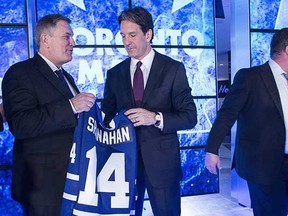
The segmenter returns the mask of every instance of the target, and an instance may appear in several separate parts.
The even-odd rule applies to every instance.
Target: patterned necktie
[[[137,107],[140,107],[143,96],[144,90],[144,84],[143,75],[142,71],[140,67],[141,67],[142,63],[140,60],[138,63],[137,61],[137,66],[136,70],[134,74],[133,83],[133,90],[135,102]]]
[[[55,71],[55,72],[57,75],[63,86],[65,90],[66,94],[70,100],[73,96],[73,95],[68,85],[66,80],[65,80],[63,72],[61,68]]]

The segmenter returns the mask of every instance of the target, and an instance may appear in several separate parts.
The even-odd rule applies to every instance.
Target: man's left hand
[[[135,127],[143,125],[143,126],[147,126],[155,124],[156,121],[155,118],[156,113],[154,112],[152,112],[142,108],[133,108],[128,110],[124,113],[128,118],[129,118]]]

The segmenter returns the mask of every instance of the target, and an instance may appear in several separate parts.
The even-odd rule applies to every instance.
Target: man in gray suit
[[[136,7],[122,12],[118,18],[123,43],[129,57],[108,71],[104,94],[104,99],[102,103],[102,109],[106,115],[104,120],[107,124],[114,117],[116,113],[123,109],[127,110],[125,113],[132,122],[136,128],[137,143],[138,151],[138,173],[137,180],[138,198],[136,204],[136,215],[142,215],[144,197],[144,193],[146,188],[148,193],[154,216],[180,216],[180,187],[179,182],[182,177],[180,158],[179,141],[177,135],[177,130],[193,128],[197,122],[196,108],[191,93],[191,89],[188,84],[185,69],[183,64],[157,52],[151,48],[151,43],[153,36],[153,23],[151,14],[145,9],[141,7]],[[140,82],[134,80],[139,71],[141,75]]]
[[[22,204],[25,215],[34,216],[55,216],[60,215],[60,211],[62,198],[68,165],[69,155],[73,139],[74,129],[77,124],[77,113],[90,110],[95,101],[94,95],[87,93],[80,93],[72,77],[60,66],[72,60],[73,47],[75,44],[69,19],[59,14],[52,14],[44,17],[39,20],[36,27],[36,43],[39,49],[33,58],[12,65],[5,74],[2,84],[3,102],[6,117],[11,131],[15,138],[13,153],[12,182],[12,197]],[[56,72],[61,72],[57,76]]]
[[[236,169],[237,173],[243,178],[247,180],[250,194],[252,208],[255,216],[269,216],[267,215],[287,216],[288,210],[288,83],[285,77],[288,73],[288,28],[284,28],[274,34],[271,43],[271,48],[270,53],[271,59],[263,65],[239,70],[236,75],[232,86],[224,101],[210,132],[206,147],[207,154],[205,160],[207,169],[212,173],[216,174],[221,165],[218,153],[219,148],[225,136],[230,130],[237,119],[237,131],[235,149],[232,167]]]

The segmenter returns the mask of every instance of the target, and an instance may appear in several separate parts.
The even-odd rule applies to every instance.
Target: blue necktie
[[[57,75],[62,84],[62,86],[63,86],[65,90],[66,95],[70,100],[73,96],[73,95],[64,77],[64,75],[62,70],[61,68],[55,71],[55,72]]]
[[[142,101],[144,90],[144,84],[143,75],[142,71],[140,67],[141,67],[142,63],[140,60],[136,65],[136,70],[134,74],[133,83],[133,90],[134,96],[136,107],[140,107]]]

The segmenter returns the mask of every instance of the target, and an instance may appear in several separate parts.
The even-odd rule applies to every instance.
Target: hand
[[[3,103],[1,103],[0,106],[0,113],[2,117],[4,123],[6,120],[4,112]]]
[[[94,95],[91,93],[87,93],[83,92],[78,94],[71,99],[71,101],[77,113],[80,113],[86,111],[86,112],[89,111],[94,104],[96,99]]]
[[[205,165],[207,169],[208,169],[210,173],[217,175],[217,167],[220,171],[221,167],[222,169],[220,159],[218,155],[207,152],[205,156]]]
[[[129,118],[135,127],[143,125],[147,126],[155,124],[156,121],[155,118],[156,113],[154,112],[152,112],[142,108],[134,108],[127,110],[124,114]]]

